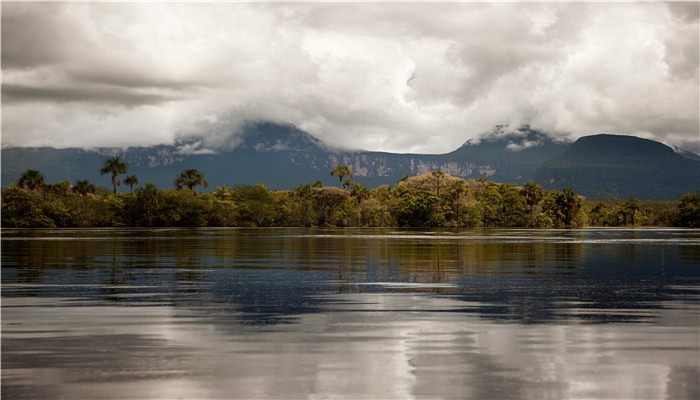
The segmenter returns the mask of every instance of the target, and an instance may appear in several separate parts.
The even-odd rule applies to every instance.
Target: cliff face
[[[536,166],[566,149],[566,145],[553,142],[543,134],[524,128],[511,134],[495,131],[477,144],[467,143],[453,152],[436,155],[337,150],[329,147],[310,135],[291,127],[264,123],[250,126],[239,136],[217,150],[203,148],[198,141],[180,142],[170,146],[161,146],[132,148],[68,149],[38,148],[11,148],[2,150],[2,172],[3,186],[12,183],[27,169],[39,169],[50,181],[86,179],[99,183],[107,179],[97,173],[105,157],[119,155],[129,166],[129,173],[139,176],[141,182],[152,182],[161,187],[169,187],[177,174],[185,168],[196,168],[201,170],[210,182],[210,188],[220,185],[253,184],[261,182],[272,188],[282,189],[318,180],[333,185],[336,180],[328,174],[336,164],[347,164],[353,169],[355,180],[368,185],[392,184],[407,175],[414,175],[438,169],[459,177],[474,179],[482,177],[505,182],[523,183],[533,177]],[[526,148],[515,148],[525,142],[537,144]]]

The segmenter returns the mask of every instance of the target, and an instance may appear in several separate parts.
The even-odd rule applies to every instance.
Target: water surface
[[[160,229],[2,230],[2,398],[571,398],[700,398],[700,230],[479,230],[285,229]]]

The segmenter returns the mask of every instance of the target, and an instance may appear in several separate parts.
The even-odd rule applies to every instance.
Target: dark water
[[[700,230],[471,230],[399,231],[388,229],[312,230],[308,229],[96,230],[2,230],[2,398],[350,398],[623,398],[627,399],[700,398]]]

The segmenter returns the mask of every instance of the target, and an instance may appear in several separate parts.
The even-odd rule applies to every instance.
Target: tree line
[[[330,173],[339,179],[339,187],[325,186],[318,182],[297,187],[290,190],[270,190],[263,185],[222,186],[209,193],[197,193],[196,188],[208,184],[203,174],[195,169],[184,170],[174,181],[174,189],[159,189],[151,184],[140,185],[138,177],[131,175],[121,179],[128,172],[128,167],[118,156],[106,160],[99,172],[110,177],[112,191],[101,188],[86,180],[48,184],[40,171],[28,170],[12,185],[2,190],[2,227],[97,227],[134,226],[138,227],[271,226],[375,227],[384,226],[419,227],[496,227],[573,228],[585,226],[673,226],[700,227],[700,196],[690,192],[677,201],[641,201],[637,199],[593,201],[584,198],[571,189],[546,190],[531,181],[522,186],[490,182],[484,179],[467,180],[451,176],[440,170],[405,178],[395,184],[369,188],[352,180],[352,171],[347,165],[337,165]],[[116,193],[119,185],[129,185],[130,193]]]

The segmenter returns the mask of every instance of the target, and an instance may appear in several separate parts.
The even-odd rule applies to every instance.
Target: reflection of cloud
[[[667,398],[669,394],[683,398],[698,398],[698,326],[674,327],[632,324],[580,325],[498,323],[454,311],[471,304],[452,299],[423,295],[350,293],[327,296],[326,312],[300,315],[294,323],[263,327],[242,324],[236,312],[210,305],[196,308],[175,308],[167,306],[105,307],[68,299],[3,298],[3,391],[19,391],[13,384],[32,377],[50,359],[56,374],[41,373],[45,386],[23,388],[48,395],[60,393],[64,397],[104,397],[119,393],[122,398],[166,397],[176,392],[178,396],[204,398],[505,398]],[[54,341],[54,346],[39,348],[32,345],[41,338]],[[657,311],[664,313],[688,313],[682,309]],[[28,358],[26,350],[35,352]]]

